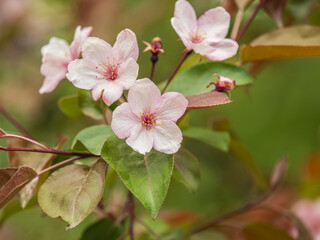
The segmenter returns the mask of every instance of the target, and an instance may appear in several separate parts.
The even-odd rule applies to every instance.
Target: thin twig
[[[127,98],[123,92],[122,97],[124,98],[125,102],[127,102]]]
[[[37,174],[37,176],[41,176],[43,174],[49,171],[51,171],[51,170],[63,165],[73,161],[86,158],[87,157],[80,156],[78,157],[76,157],[69,159],[66,160],[58,163],[47,168],[41,171]]]
[[[236,41],[238,41],[242,36],[248,28],[254,19],[260,9],[261,8],[262,8],[265,2],[265,0],[260,0],[255,7],[250,16],[247,20],[244,25],[237,34],[234,39]]]
[[[106,118],[106,111],[105,106],[103,101],[101,99],[100,104],[100,105],[103,117],[104,122],[108,125],[108,122]]]
[[[0,136],[0,138],[15,138],[27,141],[44,149],[49,149],[49,148],[42,144],[32,139],[25,137],[13,134],[8,134]]]
[[[235,40],[237,35],[238,35],[238,33],[241,23],[244,13],[244,10],[243,9],[239,9],[236,15],[236,17],[233,27],[231,34],[231,39]]]
[[[33,139],[32,135],[13,117],[4,107],[4,106],[0,104],[0,111],[14,126],[23,134],[27,137],[31,139]]]
[[[169,85],[176,74],[184,62],[188,57],[189,56],[191,55],[192,51],[188,51],[184,56],[180,62],[177,67],[172,74],[168,80],[166,84],[161,93],[163,94]]]
[[[163,239],[158,235],[158,234],[154,232],[152,228],[148,226],[145,222],[138,218],[137,218],[134,220],[146,228],[156,239],[161,240]]]
[[[154,62],[152,62],[152,64],[150,76],[150,80],[153,80],[155,65],[157,64]]]
[[[71,152],[56,150],[51,148],[43,149],[25,148],[18,148],[4,147],[0,146],[0,150],[5,151],[22,151],[29,152],[46,153],[61,155],[72,156],[90,157],[98,157],[100,156],[96,155],[89,153],[83,153]]]

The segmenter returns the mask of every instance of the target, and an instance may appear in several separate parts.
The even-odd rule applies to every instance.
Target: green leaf
[[[92,96],[91,91],[85,90],[80,89],[78,92],[79,101],[79,105],[82,113],[87,116],[97,120],[99,120],[103,118],[102,111],[100,104],[100,101],[102,100],[96,101],[92,100]]]
[[[68,229],[76,226],[80,223],[90,214],[100,201],[104,188],[106,172],[108,166],[105,161],[98,159],[92,167],[86,166],[87,165],[74,164],[61,168],[52,173],[41,187],[38,194],[38,201],[40,206],[45,213],[51,217],[55,218],[60,217],[69,224]]]
[[[0,176],[2,188],[0,190],[0,208],[1,208],[11,199],[29,182],[37,176],[37,173],[31,168],[24,166],[22,166],[18,168],[12,168],[0,169]],[[12,172],[15,171],[14,173]]]
[[[102,147],[107,138],[113,134],[113,132],[110,126],[104,125],[95,125],[97,126],[92,126],[84,129],[79,132],[74,139],[72,145],[72,149],[76,151],[88,151],[94,154],[99,155],[100,155]]]
[[[174,178],[183,184],[184,184],[189,191],[194,192],[196,191],[199,185],[200,181],[200,167],[199,162],[196,156],[194,156],[191,152],[186,149],[182,148],[180,148],[180,150],[175,154],[174,155],[174,167],[173,174]]]
[[[272,225],[268,223],[254,223],[247,226],[242,230],[242,234],[245,238],[247,240],[271,240],[269,239],[276,240],[294,240],[291,236],[287,235],[289,234],[283,230],[279,229]]]
[[[227,152],[229,148],[230,138],[229,133],[225,132],[219,132],[211,130],[206,128],[196,127],[190,127],[182,131],[183,135],[183,136],[197,140],[219,149],[223,151]]]
[[[61,111],[66,115],[71,118],[79,118],[84,116],[81,111],[80,108],[78,101],[78,97],[76,94],[75,96],[71,96],[63,97],[59,100],[58,104],[60,108]]]
[[[162,205],[167,193],[173,169],[174,161],[173,155],[167,155],[153,150],[145,156],[136,152],[129,147],[124,140],[120,140],[114,135],[109,138],[105,143],[101,151],[103,159],[107,161],[110,165],[118,174],[127,187],[141,202],[149,212],[154,219],[157,215]]]
[[[115,224],[112,220],[105,218],[98,221],[86,229],[83,234],[81,240],[116,240],[120,237],[121,233],[121,230],[119,226]]]
[[[216,81],[216,78],[210,76],[214,74],[218,74],[226,77],[235,79],[236,83],[236,86],[240,86],[249,84],[253,82],[253,77],[243,69],[234,65],[220,62],[209,62],[196,65],[189,68],[176,75],[172,82],[169,86],[167,91],[170,92],[170,91],[179,92],[187,96],[203,93],[206,93],[213,89],[208,89],[207,86],[211,81]]]
[[[305,25],[300,25],[291,27],[283,28],[264,34],[256,39],[248,45],[244,45],[241,50],[241,58],[242,62],[246,62],[266,60],[281,59],[293,58],[306,57],[316,57],[320,56],[320,45],[319,41],[320,35],[320,27]]]
[[[262,190],[268,189],[268,184],[265,178],[257,166],[253,157],[246,147],[239,141],[235,139],[231,139],[230,144],[230,151],[234,156],[235,158],[241,162],[241,163],[251,175],[255,182],[258,188]]]

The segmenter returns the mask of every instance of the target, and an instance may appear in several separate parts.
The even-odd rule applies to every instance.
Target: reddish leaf
[[[12,198],[30,181],[37,176],[37,173],[31,168],[24,166],[20,166],[12,176],[3,186],[0,190],[0,208],[1,208]],[[0,172],[0,175],[4,178],[8,178],[12,173],[12,169],[14,169],[15,168],[10,168],[10,170],[7,169],[6,173]]]
[[[186,97],[188,101],[188,106],[187,108],[188,110],[193,109],[197,109],[210,107],[219,105],[231,103],[230,99],[224,94],[219,92],[213,91],[211,92],[200,94],[189,96]]]

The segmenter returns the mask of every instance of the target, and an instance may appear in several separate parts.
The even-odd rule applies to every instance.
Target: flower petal
[[[98,82],[102,81],[103,76],[97,71],[95,63],[89,60],[81,59],[77,59],[73,61],[68,65],[68,72],[66,75],[67,79],[73,83],[77,88],[85,89],[88,90],[93,88]]]
[[[169,92],[162,95],[162,102],[157,113],[157,117],[158,116],[160,120],[170,120],[175,122],[183,115],[186,110],[188,103],[187,99],[180,93],[174,92]]]
[[[153,112],[158,109],[158,107],[161,102],[161,95],[160,91],[156,85],[150,80],[146,78],[138,80],[137,80],[135,84],[130,88],[128,95],[128,101],[130,105],[132,112],[138,116],[141,111],[145,108],[145,109],[150,108],[150,112]]]
[[[176,32],[179,36],[186,48],[190,50],[192,48],[190,44],[190,38],[189,34],[190,30],[185,27],[180,21],[175,18],[171,18],[171,23]]]
[[[75,31],[74,39],[70,46],[70,49],[72,57],[73,60],[79,58],[80,52],[81,44],[85,38],[86,39],[89,36],[92,30],[92,27],[86,27],[82,29],[81,30],[81,26],[78,26]]]
[[[131,58],[129,58],[124,64],[120,65],[119,74],[118,72],[119,77],[115,81],[121,85],[126,90],[133,86],[138,76],[139,66],[135,60]]]
[[[105,103],[109,106],[120,98],[123,92],[123,90],[122,86],[121,86],[114,81],[106,80],[100,82],[103,82],[101,83],[100,83],[96,86],[93,89],[92,95],[95,96],[93,95],[97,96],[97,95],[102,93],[102,98]],[[102,92],[103,89],[103,94]],[[100,97],[97,99],[98,100]]]
[[[215,51],[216,49],[208,44],[203,42],[201,43],[190,43],[191,48],[197,53],[199,53],[201,55],[208,55]]]
[[[136,36],[134,32],[133,32],[129,29],[125,29],[118,34],[117,39],[113,47],[113,50],[115,54],[117,61],[124,62],[129,58],[133,58],[136,62],[139,54],[139,50]]]
[[[177,125],[174,122],[170,121],[163,121],[160,125],[156,125],[154,129],[155,130],[151,132],[153,136],[153,141],[154,139],[153,146],[154,148],[159,151],[167,154],[171,154],[176,153],[179,149],[181,145],[179,144],[181,143],[183,138],[182,135],[181,131]]]
[[[217,43],[211,44],[210,45],[215,48],[215,52],[214,50],[212,53],[204,55],[209,59],[215,61],[222,61],[227,59],[233,56],[237,53],[238,47],[238,43],[230,39],[225,39]]]
[[[114,133],[121,139],[127,138],[130,136],[131,132],[136,125],[142,126],[141,125],[141,124],[138,117],[132,113],[128,103],[123,103],[114,110],[112,117],[111,127]]]
[[[84,59],[88,59],[96,63],[97,64],[104,64],[109,62],[108,59],[109,57],[110,61],[111,61],[113,57],[112,48],[109,43],[108,43],[101,39],[94,37],[87,37],[83,42],[81,47],[82,53],[82,55]]]
[[[41,70],[41,74],[45,76],[45,79],[42,86],[39,91],[40,94],[51,92],[56,88],[60,81],[66,77],[67,69],[64,59],[62,59],[54,55],[50,54],[46,54],[45,57],[46,60],[42,63]]]
[[[228,12],[222,7],[218,7],[209,10],[206,12],[198,19],[198,23],[199,31],[203,33],[205,32],[206,34],[206,41],[213,42],[221,41],[221,40],[225,38],[228,32],[229,27],[230,23],[230,16]]]
[[[197,24],[197,19],[196,14],[193,8],[189,2],[185,0],[178,0],[175,4],[174,18],[176,18],[179,23],[183,25],[182,27],[187,31],[187,33],[193,30],[196,30]]]
[[[142,128],[140,124],[138,125],[137,125],[133,128],[130,136],[126,141],[127,144],[136,151],[137,151],[142,154],[144,154],[151,151],[153,144],[153,135],[144,128]]]
[[[41,53],[43,57],[48,54],[50,54],[54,55],[58,57],[58,56],[62,58],[67,59],[70,61],[72,60],[71,57],[71,55],[68,43],[64,40],[59,38],[53,37],[52,37],[49,42],[50,43],[46,45],[41,48]],[[43,60],[44,62],[44,59]]]

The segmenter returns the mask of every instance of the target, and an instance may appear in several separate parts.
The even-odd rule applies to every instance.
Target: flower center
[[[110,80],[114,80],[118,78],[118,74],[120,66],[120,64],[119,63],[115,63],[115,59],[114,57],[112,62],[110,62],[108,58],[108,63],[103,64],[105,65],[100,64],[101,68],[100,70],[102,74],[106,79]]]
[[[157,114],[156,116],[157,111],[156,109],[153,113],[149,111],[151,110],[145,110],[144,107],[142,112],[140,112],[139,121],[140,122],[141,122],[142,127],[145,127],[149,132],[154,130],[153,129],[153,128],[156,124],[156,122],[158,119]]]
[[[198,28],[197,27],[196,31],[192,31],[189,33],[191,38],[191,41],[194,43],[201,43],[206,37],[206,33],[200,33]]]

